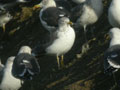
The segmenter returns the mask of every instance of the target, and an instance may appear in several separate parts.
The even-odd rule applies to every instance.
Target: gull
[[[11,7],[12,7],[19,4],[20,3],[26,3],[32,1],[30,0],[0,0],[0,8],[11,9]]]
[[[120,29],[116,27],[111,29],[110,28],[109,35],[111,39],[109,47],[106,51],[104,55],[104,73],[110,75],[114,74],[113,75],[114,81],[115,81],[115,85],[117,85],[116,78],[114,73],[118,71],[120,68]]]
[[[40,67],[37,60],[34,56],[31,55],[31,48],[28,46],[22,46],[19,51],[17,57],[16,55],[15,59],[13,63],[13,67],[12,72],[14,77],[15,76],[17,78],[24,80],[32,80],[33,78],[33,76],[38,75],[40,72]]]
[[[55,31],[58,26],[58,20],[62,17],[67,16],[65,17],[69,17],[69,15],[70,15],[68,11],[63,8],[62,6],[58,7],[57,6],[55,1],[53,0],[42,0],[40,4],[39,2],[39,4],[34,6],[34,8],[42,7],[41,11],[40,9],[39,17],[42,24],[44,28],[50,32],[50,33]]]
[[[11,71],[13,67],[12,68],[13,62],[15,57],[13,56],[12,56],[8,58],[6,63],[5,66],[2,64],[0,64],[0,90],[18,90],[21,86],[21,85],[24,81],[21,80],[16,78],[13,76]]]
[[[10,9],[13,9],[15,5],[18,5],[20,3],[26,3],[32,1],[30,0],[0,0],[0,27],[4,28],[3,29],[3,32],[5,32],[5,27],[6,23],[7,23],[13,18],[11,14],[10,13]]]
[[[96,22],[97,22],[103,11],[103,5],[102,0],[87,0],[83,3],[79,4],[75,7],[73,8],[71,14],[71,18],[74,23],[74,26],[78,28],[78,27],[82,26],[84,28],[84,32],[85,40],[86,42],[84,47],[89,48],[89,45],[87,43],[86,30],[87,32],[86,28],[87,26],[95,23]],[[84,50],[81,52],[86,52]]]
[[[118,28],[112,28],[111,30],[110,28],[109,34],[111,38],[110,44],[109,47],[105,53],[104,65],[105,73],[111,74],[112,73],[118,71],[118,70],[120,67],[120,59],[119,61],[120,57],[120,29]]]
[[[58,67],[60,70],[60,65],[61,63],[62,67],[64,67],[63,58],[64,60],[63,55],[66,54],[71,49],[74,43],[75,39],[75,34],[74,29],[70,26],[71,22],[70,22],[69,18],[65,17],[61,17],[63,18],[60,18],[58,22],[58,26],[57,30],[53,33],[52,32],[51,39],[51,40],[47,42],[47,44],[42,46],[41,44],[40,46],[40,44],[35,47],[32,51],[32,54],[36,56],[39,56],[45,54],[51,55],[55,55],[57,58]],[[61,56],[61,62],[60,64],[59,56]]]
[[[5,25],[13,18],[9,12],[5,10],[0,9],[0,27],[4,28],[3,29],[3,32],[5,32]]]
[[[119,13],[120,9],[120,4],[119,6],[120,0],[112,0],[112,1],[109,7],[108,12],[108,18],[109,22],[112,26],[113,27],[119,27],[120,29],[120,16],[119,18],[120,14],[120,11]]]

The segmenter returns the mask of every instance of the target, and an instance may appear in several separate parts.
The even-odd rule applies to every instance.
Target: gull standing
[[[20,3],[26,3],[32,1],[30,0],[0,0],[0,27],[4,28],[3,29],[3,32],[5,32],[5,27],[6,23],[7,23],[13,18],[10,13],[10,9],[13,9],[15,5],[18,5]]]
[[[56,55],[57,57],[58,68],[60,69],[60,64],[63,65],[61,66],[65,66],[63,64],[63,55],[67,53],[72,47],[74,43],[75,39],[75,34],[74,29],[70,26],[71,22],[70,22],[69,18],[65,17],[61,18],[60,18],[58,22],[58,26],[57,30],[53,33],[52,33],[51,37],[51,41],[46,44],[45,46],[41,47],[41,45],[36,46],[33,50],[32,53],[36,56],[38,56],[44,53],[43,52],[45,53],[43,54]],[[61,57],[61,63],[60,63],[59,58],[60,55]]]
[[[0,67],[0,90],[17,90],[21,87],[21,83],[24,81],[20,81],[22,80],[16,78],[13,76],[11,71],[13,67],[12,68],[13,62],[15,57],[13,56],[12,56],[8,58],[6,63],[5,66],[1,64]],[[2,65],[2,69],[1,67]]]
[[[109,8],[108,13],[108,19],[110,24],[114,27],[119,27],[120,29],[120,7],[119,3],[120,5],[120,0],[112,0],[112,1]]]
[[[72,9],[71,18],[75,24],[74,23],[75,27],[80,27],[80,26],[84,27],[84,34],[86,42],[85,47],[87,47],[88,49],[89,45],[87,44],[86,29],[87,25],[90,25],[96,23],[94,22],[98,22],[97,21],[101,15],[103,11],[103,5],[102,0],[86,0],[84,3],[80,4],[79,3],[76,7]]]

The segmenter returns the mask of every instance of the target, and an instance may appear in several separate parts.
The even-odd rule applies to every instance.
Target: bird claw
[[[82,52],[83,54],[87,52],[89,50],[89,46],[88,43],[85,43],[82,47]]]
[[[83,55],[83,54],[87,53],[87,52],[89,49],[89,45],[90,44],[87,43],[83,44],[81,53],[79,54],[77,54],[77,58],[81,58]]]

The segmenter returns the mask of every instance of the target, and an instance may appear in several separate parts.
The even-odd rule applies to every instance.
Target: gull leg
[[[85,39],[85,43],[82,47],[82,53],[85,53],[89,48],[89,46],[86,34],[87,30],[86,29],[86,25],[84,25],[84,33]]]
[[[63,69],[65,65],[64,64],[64,55],[61,55],[61,65]]]
[[[86,29],[86,25],[84,25],[84,31],[85,43],[87,43],[87,38],[86,34],[87,30]]]
[[[113,72],[113,78],[115,82],[115,86],[117,86],[117,83],[115,74]]]
[[[84,25],[84,33],[85,43],[82,45],[82,49],[80,54],[77,54],[77,58],[81,58],[83,54],[87,52],[89,50],[89,46],[86,34],[86,25]]]
[[[59,56],[57,54],[57,59],[58,69],[60,69],[60,65]]]
[[[3,32],[5,32],[5,28],[6,30],[5,25],[4,23],[2,27],[3,28]]]
[[[113,78],[115,83],[110,89],[110,90],[114,90],[118,84],[117,83],[115,74],[113,72]]]
[[[90,26],[91,35],[92,33],[92,38],[96,37],[95,36],[94,34],[95,26],[91,27]]]
[[[24,80],[20,80],[21,84],[21,88],[22,87],[24,82],[22,81]],[[23,90],[23,88],[20,89]]]
[[[89,47],[88,43],[86,43],[82,45],[82,54],[86,53],[89,49]]]

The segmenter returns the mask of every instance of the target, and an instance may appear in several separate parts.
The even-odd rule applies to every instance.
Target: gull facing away
[[[86,30],[87,32],[86,28],[87,26],[95,23],[96,22],[97,22],[103,11],[103,5],[102,0],[86,0],[84,3],[80,4],[79,4],[74,8],[72,10],[71,15],[72,13],[71,18],[72,20],[75,24],[74,23],[75,27],[79,28],[81,25],[84,29],[84,34],[86,42],[85,45],[86,48],[89,48],[89,45],[87,43]]]
[[[35,57],[31,55],[31,48],[28,46],[22,46],[19,51],[17,57],[16,55],[15,59],[13,63],[13,67],[12,72],[13,76],[15,76],[17,78],[24,80],[32,80],[33,76],[34,76],[40,73],[40,67],[36,58]]]
[[[42,24],[44,28],[50,32],[50,33],[55,31],[56,29],[57,26],[58,28],[58,21],[60,18],[66,16],[64,17],[69,17],[70,13],[65,9],[62,7],[57,7],[56,2],[53,0],[42,0],[40,4],[39,2],[39,4],[34,6],[34,8],[42,7],[41,8],[43,9],[40,10],[39,17]]]
[[[120,29],[118,28],[112,28],[111,30],[110,28],[109,34],[111,38],[110,44],[109,47],[105,53],[104,65],[105,73],[106,73],[110,75],[115,72],[120,68]]]
[[[75,39],[75,34],[74,29],[70,26],[71,22],[70,22],[69,18],[65,17],[61,18],[60,18],[58,22],[58,26],[57,30],[53,33],[52,32],[51,39],[46,45],[43,46],[41,45],[40,44],[35,47],[32,52],[34,54],[32,55],[39,56],[45,54],[54,55],[58,56],[57,57],[58,68],[60,69],[60,65],[61,64],[63,66],[64,66],[63,63],[63,55],[67,53],[72,47],[74,43]],[[60,62],[59,60],[59,56],[61,56],[61,63]]]
[[[119,27],[120,29],[120,0],[112,0],[112,1],[109,8],[108,13],[108,19],[110,24],[114,27]]]
[[[21,87],[21,83],[23,83],[23,81],[20,81],[22,80],[16,78],[13,76],[11,71],[12,69],[13,62],[15,57],[13,56],[12,56],[8,58],[6,63],[4,67],[4,65],[2,65],[2,69],[0,71],[0,90],[17,90]],[[1,69],[1,65],[0,67]]]

